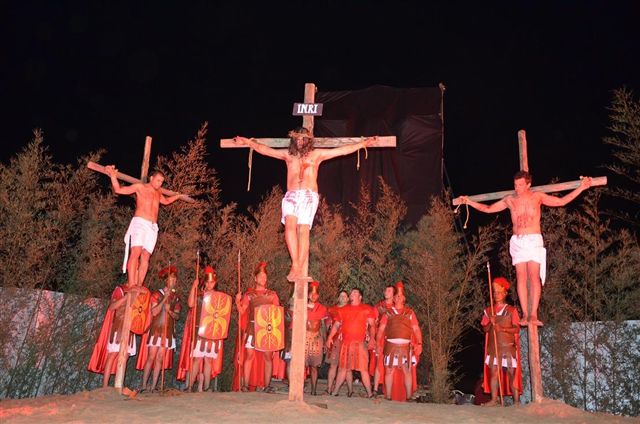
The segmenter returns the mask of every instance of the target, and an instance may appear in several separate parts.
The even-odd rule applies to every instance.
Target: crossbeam
[[[314,148],[333,148],[351,144],[356,144],[362,141],[362,137],[338,137],[334,138],[326,137],[314,137]],[[288,148],[290,143],[290,138],[254,138],[255,141],[261,144],[274,148]],[[368,147],[396,147],[396,136],[378,136],[376,140],[372,140]],[[233,140],[235,139],[221,139],[220,146],[223,148],[246,148],[249,146],[240,145]]]
[[[118,179],[132,184],[137,183],[142,183],[141,180],[122,173],[117,171],[117,177]],[[94,171],[109,175],[105,169],[105,167],[99,164],[89,160],[86,167]],[[163,188],[161,188],[161,193],[166,196],[173,196],[179,194],[179,193]],[[189,203],[194,203],[197,201],[190,197],[183,194],[181,200],[185,201]]]
[[[574,181],[531,187],[530,190],[534,192],[538,192],[551,193],[572,190],[580,186],[582,180],[574,180]],[[469,199],[473,201],[481,202],[493,200],[498,200],[510,195],[515,195],[515,190],[505,190],[507,191],[502,191],[468,196]],[[607,185],[607,179],[606,175],[601,177],[593,177],[591,186],[602,186]],[[453,205],[456,206],[462,204],[462,197],[453,198]]]

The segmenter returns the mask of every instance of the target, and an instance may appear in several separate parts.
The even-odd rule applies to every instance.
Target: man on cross
[[[532,178],[529,172],[520,170],[514,176],[514,185],[515,195],[509,195],[490,205],[487,205],[473,201],[466,196],[461,196],[462,203],[467,204],[482,212],[489,213],[494,213],[509,209],[511,214],[513,229],[513,235],[510,240],[510,254],[512,258],[512,263],[516,268],[517,290],[523,315],[520,325],[525,326],[530,322],[538,326],[544,325],[538,318],[537,311],[541,293],[541,285],[544,285],[546,273],[546,250],[543,246],[540,221],[541,215],[541,206],[556,207],[564,206],[573,200],[582,192],[591,186],[593,180],[589,177],[583,177],[579,187],[562,197],[555,197],[542,192],[534,192],[530,190]],[[528,310],[527,277],[531,285],[531,311]]]
[[[153,252],[157,240],[158,230],[157,219],[160,204],[169,205],[179,199],[186,199],[185,195],[177,194],[166,198],[160,191],[166,175],[157,170],[152,173],[148,183],[135,183],[131,185],[122,187],[117,178],[118,171],[112,164],[104,168],[111,180],[112,188],[116,194],[125,195],[136,194],[136,209],[124,239],[125,243],[125,256],[123,264],[123,273],[127,271],[129,286],[143,285],[148,268],[150,256]]]
[[[361,142],[330,149],[314,149],[313,138],[307,128],[299,127],[289,133],[290,141],[289,148],[280,150],[269,147],[247,138],[238,136],[233,139],[236,143],[250,147],[260,154],[285,161],[287,168],[287,191],[282,201],[282,222],[285,226],[285,239],[292,263],[287,279],[292,282],[298,277],[307,277],[308,269],[309,234],[319,202],[317,178],[319,166],[323,161],[337,157],[347,155],[371,144],[377,137],[364,138]]]

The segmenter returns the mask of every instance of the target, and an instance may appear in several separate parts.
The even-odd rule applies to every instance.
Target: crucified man
[[[125,195],[136,194],[136,209],[124,239],[125,243],[125,256],[123,264],[123,273],[127,272],[129,286],[142,286],[148,269],[149,259],[154,249],[157,240],[158,230],[157,219],[160,204],[169,205],[177,200],[186,198],[186,195],[178,194],[166,198],[160,191],[166,175],[157,170],[152,173],[148,183],[137,183],[127,186],[121,186],[117,178],[117,169],[112,164],[104,168],[110,177],[113,190],[116,194]]]
[[[519,323],[525,327],[530,322],[538,326],[544,325],[538,318],[537,311],[541,293],[541,285],[545,283],[546,269],[546,250],[543,246],[540,221],[541,215],[541,206],[556,207],[564,206],[573,200],[583,191],[590,187],[593,180],[589,177],[583,177],[579,187],[562,197],[555,197],[542,192],[531,192],[531,175],[526,171],[518,171],[514,176],[514,185],[515,195],[509,195],[491,205],[487,205],[470,200],[467,196],[461,196],[462,203],[467,204],[482,212],[489,213],[496,213],[506,209],[510,210],[513,227],[513,235],[510,240],[510,254],[512,258],[512,264],[516,267],[517,289],[519,300],[523,313],[523,318]],[[528,309],[527,277],[530,281],[531,287],[531,310]]]
[[[337,157],[347,155],[371,144],[377,137],[364,138],[361,142],[330,149],[314,149],[313,138],[305,127],[299,127],[289,133],[290,143],[288,150],[274,149],[247,138],[238,136],[233,139],[236,143],[248,146],[260,154],[285,161],[287,168],[287,191],[282,201],[282,222],[285,226],[285,240],[291,259],[291,268],[287,277],[288,281],[295,281],[296,277],[308,277],[308,259],[310,230],[319,202],[317,178],[319,166],[323,161]]]

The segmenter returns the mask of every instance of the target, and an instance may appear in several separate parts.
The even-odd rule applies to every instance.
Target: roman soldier
[[[379,345],[376,349],[370,352],[369,374],[374,377],[374,381],[372,391],[379,393],[379,387],[380,381],[384,373],[384,365],[380,355],[383,349],[384,345]],[[376,334],[381,319],[383,315],[390,311],[394,304],[395,287],[392,284],[385,287],[383,294],[383,299],[378,302],[374,307],[375,317],[375,329]]]
[[[309,286],[306,327],[305,348],[305,366],[309,368],[311,379],[311,395],[317,395],[316,391],[318,375],[318,368],[322,363],[322,359],[326,338],[326,321],[328,317],[328,311],[326,307],[319,302],[319,282],[315,281],[310,281]]]
[[[504,303],[510,286],[509,282],[503,277],[496,277],[492,282],[494,305],[485,309],[481,323],[485,336],[484,382],[483,386],[484,392],[491,393],[491,400],[482,406],[498,406],[498,389],[502,391],[501,395],[513,396],[514,405],[519,405],[519,396],[522,391],[522,380],[520,362],[520,345],[519,340],[520,320],[516,307]],[[500,369],[500,377],[497,376]]]
[[[349,371],[355,370],[360,371],[363,384],[367,392],[367,397],[373,397],[368,370],[368,362],[369,356],[368,351],[375,348],[374,320],[375,316],[372,306],[362,303],[362,291],[358,288],[352,288],[349,297],[351,303],[339,310],[326,344],[327,348],[331,348],[335,337],[341,330],[343,339],[339,355],[338,373],[332,395],[338,396],[339,390],[346,378]],[[347,380],[348,388],[348,397],[353,396],[353,387]],[[368,344],[366,341],[368,333]]]
[[[274,355],[274,351],[262,350],[256,346],[256,335],[255,331],[256,319],[255,310],[264,305],[270,305],[281,306],[276,292],[267,288],[267,275],[266,262],[259,262],[254,271],[255,287],[249,288],[245,294],[236,293],[236,304],[241,316],[246,315],[246,328],[244,328],[241,348],[244,348],[244,363],[235,372],[242,372],[242,379],[239,390],[245,392],[252,390],[263,391],[267,393],[275,393],[275,388],[269,385],[275,368],[282,371],[286,368],[279,363],[274,368],[274,361],[281,361],[278,355]],[[284,324],[284,316],[281,321]],[[282,333],[284,335],[284,325]]]
[[[229,296],[216,290],[217,278],[215,269],[208,264],[204,270],[204,280],[202,290],[198,290],[200,282],[197,278],[193,281],[188,300],[190,310],[185,324],[179,364],[178,380],[185,380],[188,373],[188,391],[192,390],[194,382],[198,382],[197,391],[209,390],[211,379],[215,378],[222,371],[223,351],[223,341],[227,336],[229,320],[231,309],[231,300]]]
[[[177,275],[177,268],[172,265],[160,271],[159,278],[165,280],[164,287],[154,292],[151,297],[151,324],[149,330],[142,336],[140,352],[138,356],[136,368],[143,371],[142,390],[155,390],[160,371],[172,368],[173,360],[173,353],[176,348],[175,325],[181,310],[180,299],[176,293]],[[146,386],[152,369],[153,369],[152,385]]]
[[[394,288],[394,306],[382,315],[377,335],[378,345],[383,345],[382,359],[385,369],[385,398],[389,400],[409,400],[416,388],[415,373],[415,367],[422,350],[422,336],[415,312],[411,309],[405,306],[406,299],[403,282],[397,282]],[[396,384],[395,374],[397,370],[401,370],[403,378],[400,380],[400,384]]]
[[[130,286],[128,281],[127,283],[117,286],[112,293],[110,301],[101,328],[98,339],[95,344],[88,366],[88,370],[92,372],[103,374],[103,388],[108,387],[109,380],[111,375],[116,373],[117,362],[116,359],[120,350],[121,334],[122,325],[124,320],[126,300],[128,295],[131,296],[135,295],[146,289],[140,286]],[[134,333],[128,334],[128,352],[129,356],[135,355],[137,350],[136,345],[136,339]]]
[[[331,348],[327,348],[326,352],[325,361],[329,365],[326,394],[332,394],[339,363],[339,355],[342,343],[342,336],[341,332],[338,332],[333,341]],[[328,331],[332,331],[333,323],[337,321],[339,310],[348,304],[349,300],[349,293],[345,290],[340,290],[338,295],[337,304],[328,308],[329,318],[328,327]],[[352,385],[352,373],[348,372],[346,376],[348,385]]]

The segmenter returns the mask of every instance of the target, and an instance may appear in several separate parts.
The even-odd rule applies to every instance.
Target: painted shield
[[[232,301],[231,296],[221,292],[205,293],[200,316],[198,335],[209,340],[227,339],[232,306]]]
[[[150,303],[151,295],[150,291],[147,288],[143,287],[144,290],[140,291],[138,295],[132,303],[132,314],[131,327],[130,331],[139,335],[143,334],[147,331],[151,321]]]
[[[282,306],[268,305],[262,305],[255,308],[255,321],[254,325],[255,335],[255,349],[258,350],[268,352],[282,350],[284,347],[284,309]]]

